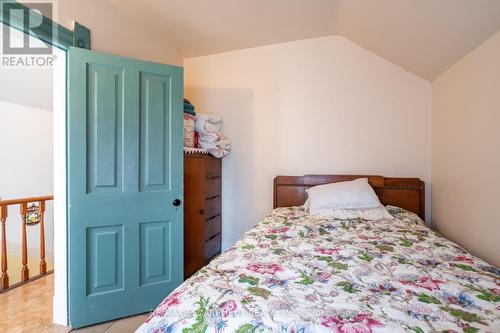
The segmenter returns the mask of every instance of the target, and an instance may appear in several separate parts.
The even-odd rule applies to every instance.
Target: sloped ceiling
[[[464,56],[500,30],[500,0],[213,0],[209,1],[195,0],[108,0],[127,15],[163,38],[165,42],[174,47],[186,58],[288,41],[338,34],[372,51],[415,74],[431,81]]]

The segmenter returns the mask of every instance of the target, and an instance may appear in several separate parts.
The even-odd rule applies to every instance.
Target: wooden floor
[[[65,327],[52,324],[52,308],[53,286],[53,273],[47,276],[0,294],[0,311],[1,315],[0,324],[0,332],[17,333],[31,332],[50,333],[64,333],[70,331]]]
[[[69,328],[52,324],[53,275],[53,273],[34,281],[0,294],[0,332],[11,333],[65,333],[70,331]],[[133,332],[148,318],[146,314],[131,317],[71,331],[79,333],[128,333]]]
[[[83,333],[133,333],[147,318],[149,314],[143,314],[122,319],[108,322],[84,328],[70,331],[72,332]]]

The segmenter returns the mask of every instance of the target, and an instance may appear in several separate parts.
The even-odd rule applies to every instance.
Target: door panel
[[[115,192],[122,191],[121,185],[122,173],[122,148],[123,134],[122,130],[123,124],[123,107],[122,103],[123,95],[123,68],[89,64],[87,73],[88,87],[88,134],[87,138],[88,180],[88,194],[94,191]]]
[[[87,261],[88,265],[87,274],[87,295],[91,296],[101,293],[108,293],[122,290],[124,278],[123,261],[123,225],[118,226],[87,228],[87,242],[88,246]]]
[[[68,58],[68,224],[69,319],[71,327],[79,327],[130,315],[149,311],[157,306],[163,298],[183,281],[183,208],[171,205],[175,198],[182,199],[183,160],[182,145],[182,106],[182,68],[114,56],[71,47]]]
[[[140,97],[141,105],[141,134],[140,138],[141,142],[140,148],[141,164],[141,190],[145,191],[152,190],[170,189],[170,147],[169,142],[170,138],[165,137],[170,127],[171,111],[171,98],[170,94],[171,88],[171,77],[152,74],[150,73],[141,73],[141,93]]]
[[[167,282],[171,280],[172,262],[170,245],[171,245],[171,221],[164,221],[158,222],[141,223],[141,285],[146,285],[161,282]]]

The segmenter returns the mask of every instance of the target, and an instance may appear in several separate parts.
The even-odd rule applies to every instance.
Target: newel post
[[[9,277],[7,271],[7,258],[6,235],[6,224],[5,226],[7,216],[7,212],[8,206],[0,206],[0,217],[2,234],[1,253],[1,268],[0,283],[0,287],[3,291],[9,288]]]

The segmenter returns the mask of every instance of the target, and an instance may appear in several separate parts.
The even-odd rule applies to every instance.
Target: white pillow
[[[333,183],[311,187],[306,191],[310,202],[310,209],[314,211],[320,209],[360,209],[373,208],[382,206],[376,194],[373,189],[369,184],[367,178],[360,178],[352,181]]]

